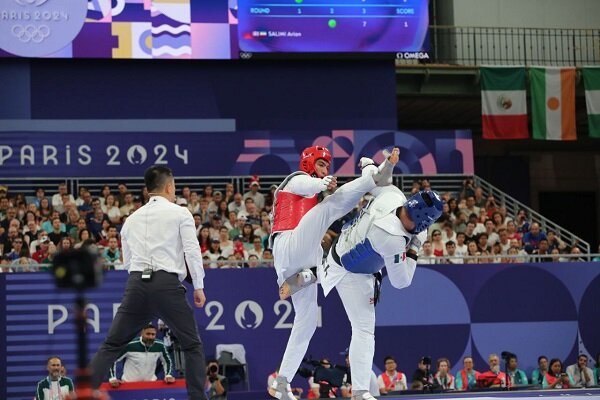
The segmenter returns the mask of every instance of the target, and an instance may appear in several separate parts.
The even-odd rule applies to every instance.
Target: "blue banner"
[[[417,131],[411,132],[342,130],[344,131],[299,131],[295,132],[277,131],[170,133],[40,133],[0,133],[0,177],[142,177],[145,169],[152,164],[164,164],[172,168],[178,176],[222,176],[259,174],[264,175],[285,175],[297,169],[299,153],[306,147],[318,144],[329,147],[332,151],[334,172],[339,175],[353,175],[358,173],[357,164],[361,156],[374,157],[379,163],[382,159],[381,149],[395,144],[401,148],[401,160],[396,168],[398,173],[425,174],[448,173],[472,174],[474,163],[471,135],[470,131]]]
[[[598,263],[562,263],[558,264],[507,265],[494,264],[419,266],[412,285],[405,290],[394,290],[386,278],[383,285],[382,300],[377,307],[375,370],[382,370],[385,355],[395,355],[400,369],[410,377],[421,356],[446,357],[451,361],[453,371],[462,368],[462,356],[472,355],[477,370],[487,370],[487,355],[507,350],[519,355],[520,368],[529,372],[535,367],[539,354],[573,363],[579,353],[596,354],[600,348],[600,325],[596,314],[600,300],[600,270]],[[0,274],[0,309],[3,315],[0,325],[0,359],[7,368],[0,369],[0,381],[7,382],[6,388],[0,388],[0,399],[31,399],[37,381],[46,375],[46,358],[53,353],[61,356],[71,374],[76,366],[76,336],[74,330],[74,293],[56,289],[51,275],[46,273]],[[206,280],[207,303],[204,308],[195,311],[207,356],[214,357],[217,344],[244,344],[249,369],[251,390],[264,390],[269,374],[273,372],[280,361],[291,329],[293,314],[291,302],[278,300],[275,272],[271,269],[247,270],[208,270]],[[332,294],[325,300],[320,292],[319,326],[307,353],[315,358],[330,357],[334,363],[344,363],[341,353],[348,347],[351,334],[349,323],[337,294]],[[101,287],[88,292],[88,319],[89,357],[95,353],[106,334],[124,291],[127,275],[124,271],[109,271]],[[296,377],[293,386],[306,386],[306,379]]]

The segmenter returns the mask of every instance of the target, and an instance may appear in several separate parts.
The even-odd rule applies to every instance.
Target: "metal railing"
[[[447,264],[452,265],[472,264],[517,263],[536,263],[559,262],[599,262],[600,268],[600,253],[590,253],[588,254],[560,254],[554,255],[550,254],[544,255],[529,254],[509,255],[493,255],[461,256],[434,256],[430,257],[420,256],[417,262],[420,265]],[[0,273],[25,272],[48,272],[52,269],[52,264],[10,264],[8,265],[0,265]],[[205,261],[205,269],[240,269],[254,260],[234,260]],[[119,263],[112,264],[107,262],[104,266],[104,270],[123,270],[123,265]],[[255,268],[273,268],[272,262],[268,263],[261,261]],[[213,263],[217,263],[220,265],[216,268],[208,266]]]
[[[469,66],[489,64],[496,65],[518,65],[571,66],[596,65],[600,64],[600,29],[525,28],[495,27],[468,27],[446,26],[430,26],[430,32],[431,42],[430,63]],[[410,61],[399,64],[416,64]]]
[[[482,188],[486,196],[493,195],[495,200],[499,202],[500,206],[505,207],[510,215],[515,216],[520,208],[527,211],[530,222],[538,222],[543,231],[554,230],[558,236],[570,247],[579,247],[583,253],[590,253],[590,244],[571,232],[548,219],[529,207],[525,205],[486,181],[474,175],[474,181],[477,186]]]

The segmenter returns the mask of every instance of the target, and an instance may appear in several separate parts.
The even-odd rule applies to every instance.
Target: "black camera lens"
[[[212,373],[217,373],[218,371],[218,366],[214,365],[211,365],[209,368],[209,372]]]

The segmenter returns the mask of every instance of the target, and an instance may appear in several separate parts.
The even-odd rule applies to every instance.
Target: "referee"
[[[171,169],[161,166],[152,166],[146,170],[144,177],[145,183],[151,197],[148,203],[128,217],[121,230],[124,266],[130,272],[123,299],[114,319],[106,339],[91,362],[93,388],[98,387],[121,352],[133,337],[151,320],[159,315],[172,330],[179,341],[185,358],[185,375],[187,383],[188,399],[193,400],[206,399],[204,391],[206,368],[203,346],[200,340],[193,312],[185,297],[186,289],[181,283],[186,276],[186,262],[194,285],[194,302],[197,307],[202,307],[206,300],[203,289],[204,271],[193,218],[188,210],[174,204],[176,191],[174,178]]]

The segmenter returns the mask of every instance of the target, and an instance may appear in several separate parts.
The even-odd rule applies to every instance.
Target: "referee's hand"
[[[206,299],[203,289],[198,289],[194,290],[194,303],[196,307],[200,308],[204,306]]]

